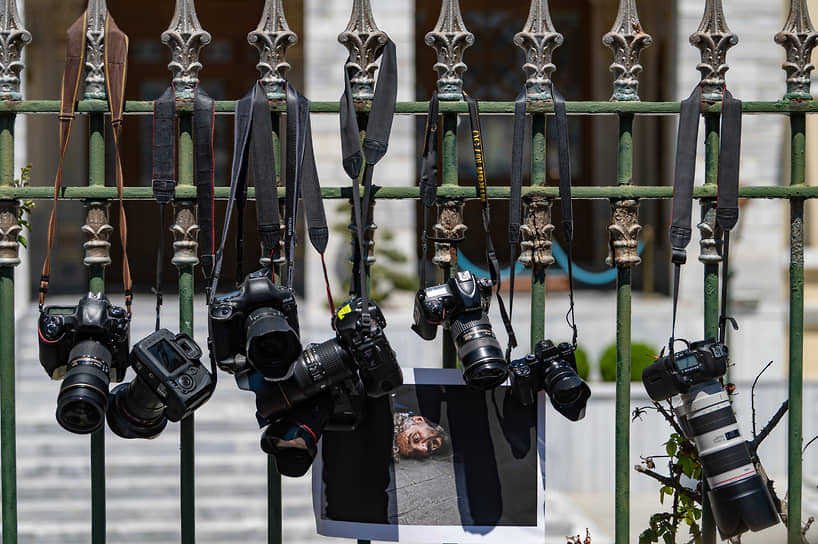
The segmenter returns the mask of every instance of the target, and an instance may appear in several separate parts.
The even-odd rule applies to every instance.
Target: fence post
[[[173,17],[168,29],[161,34],[161,41],[171,49],[171,60],[167,67],[172,71],[177,103],[193,99],[195,89],[199,82],[198,74],[202,67],[198,59],[201,49],[211,41],[211,35],[202,28],[197,16],[193,0],[177,0]],[[180,332],[193,336],[193,321],[194,267],[198,263],[197,252],[198,242],[197,208],[194,200],[174,200],[175,224],[171,227],[174,237],[174,255],[172,262],[178,269]],[[186,544],[195,543],[195,416],[191,414],[180,422],[180,477],[181,543]],[[179,115],[178,170],[178,183],[180,187],[194,185],[192,117],[190,112],[184,112]]]
[[[630,485],[631,314],[631,268],[641,263],[638,253],[638,239],[641,227],[638,223],[638,201],[629,199],[620,200],[612,199],[612,221],[608,229],[610,235],[608,265],[616,267],[617,313],[616,357],[617,361],[616,386],[615,435],[615,533],[616,543],[628,543],[630,536],[630,514],[629,509]],[[610,31],[604,35],[602,42],[613,51],[613,62],[609,69],[616,74],[613,86],[612,101],[639,101],[638,88],[638,76],[642,69],[639,59],[642,48],[652,45],[652,37],[643,31],[635,0],[620,0],[617,16]],[[633,184],[633,114],[621,113],[619,119],[617,186],[629,186]]]
[[[467,66],[463,61],[463,52],[474,43],[475,37],[466,27],[462,17],[459,0],[442,0],[440,15],[434,28],[425,35],[425,43],[436,51],[437,61],[434,67],[438,74],[437,84],[438,96],[441,101],[463,101],[463,87],[462,74],[467,70]],[[436,238],[453,240],[449,243],[435,243],[436,254],[433,260],[443,270],[443,282],[452,276],[457,269],[457,244],[462,238],[467,228],[463,222],[464,203],[462,199],[439,198],[437,203],[438,213],[438,221],[434,226]],[[447,186],[454,186],[458,184],[457,131],[458,118],[456,113],[443,113],[442,160],[442,185]],[[449,334],[442,334],[442,359],[444,368],[456,368],[457,362],[455,347]]]
[[[804,277],[803,263],[804,233],[803,216],[804,198],[792,198],[790,202],[789,336],[789,402],[788,425],[788,491],[787,504],[788,540],[789,544],[800,544],[801,538],[803,415],[803,345]],[[810,89],[811,53],[818,40],[818,35],[811,23],[805,0],[791,0],[789,14],[782,31],[776,34],[775,41],[785,48],[787,60],[781,67],[787,72],[787,91],[783,99],[793,101],[812,101]],[[806,183],[805,113],[790,113],[791,145],[790,185],[803,187]]]
[[[289,28],[281,0],[266,0],[259,23],[255,30],[248,33],[247,40],[259,50],[259,61],[256,66],[260,74],[260,80],[264,86],[268,100],[279,101],[286,99],[286,83],[285,72],[291,68],[286,59],[286,49],[297,42],[298,36]],[[280,544],[282,540],[282,511],[281,476],[277,469],[275,457],[267,455],[267,539],[269,544]],[[272,113],[273,137],[273,151],[276,165],[275,180],[276,186],[280,185],[280,170],[282,165],[280,150],[280,114]],[[281,265],[284,261],[283,256],[284,235],[280,239],[280,257],[274,264],[277,268],[278,277],[281,278]],[[262,255],[262,261],[268,260],[268,256]],[[284,213],[279,215],[284,221]]]

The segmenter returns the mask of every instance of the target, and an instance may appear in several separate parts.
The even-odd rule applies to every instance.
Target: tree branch
[[[686,435],[678,424],[674,415],[666,410],[662,405],[654,401],[654,404],[656,408],[663,416],[674,429],[681,437],[686,438]],[[671,407],[672,410],[672,404]]]
[[[772,359],[758,374],[755,379],[751,388],[751,399],[752,421],[752,429],[754,440],[756,437],[756,419],[755,402],[754,404],[755,396],[754,391],[758,381],[761,376],[773,363]]]
[[[673,488],[679,493],[684,495],[698,503],[701,504],[702,500],[701,494],[683,486],[670,477],[662,475],[640,465],[635,465],[634,469],[639,472],[655,479],[664,485]]]
[[[788,400],[783,402],[779,409],[756,437],[752,441],[748,442],[748,446],[752,454],[755,455],[757,449],[761,443],[770,433],[781,420],[788,409]]]

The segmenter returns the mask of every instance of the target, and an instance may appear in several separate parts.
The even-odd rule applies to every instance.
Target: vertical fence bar
[[[531,266],[531,297],[530,350],[534,350],[536,343],[545,338],[546,273],[547,265],[540,263],[535,263],[529,255],[528,261]],[[538,113],[532,116],[531,186],[544,186],[546,182],[546,157],[547,153],[546,132],[546,119],[544,114]],[[546,201],[542,203],[547,210],[551,203]],[[529,207],[529,214],[536,213]],[[516,263],[510,263],[510,266],[516,266]]]
[[[442,184],[447,185],[458,185],[457,130],[458,117],[456,113],[444,113],[443,118],[442,167]],[[457,368],[457,355],[451,335],[442,333],[442,362],[443,368]],[[450,244],[448,251],[448,261],[438,259],[442,267],[442,281],[447,281],[457,271],[457,248],[456,244]],[[438,202],[439,211],[442,215],[440,206],[451,211],[454,225],[462,224],[464,203],[460,201]],[[435,244],[443,249],[437,253],[446,253],[445,244]]]

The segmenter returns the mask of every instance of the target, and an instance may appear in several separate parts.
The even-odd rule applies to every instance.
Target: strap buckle
[[[686,263],[686,250],[683,248],[672,247],[671,254],[671,261],[673,264],[682,265]]]

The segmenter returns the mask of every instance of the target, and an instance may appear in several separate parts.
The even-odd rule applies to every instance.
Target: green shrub
[[[575,356],[577,367],[577,373],[584,381],[588,380],[590,369],[587,353],[583,349],[578,347],[575,352]]]
[[[638,342],[631,344],[631,381],[641,381],[641,377],[643,369],[652,363],[659,352],[659,350],[647,344]],[[616,380],[616,344],[612,343],[603,353],[599,362],[601,377],[603,381],[612,382]]]

